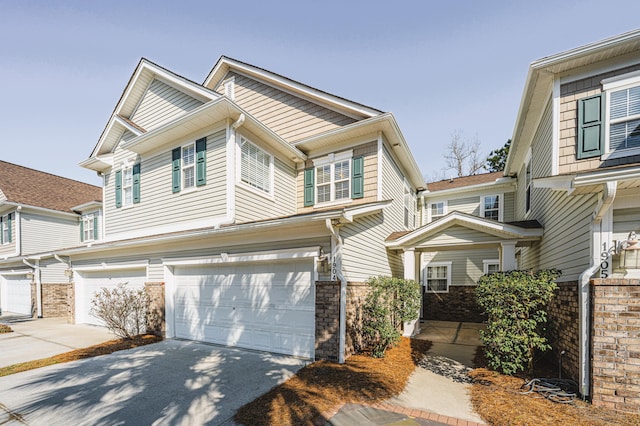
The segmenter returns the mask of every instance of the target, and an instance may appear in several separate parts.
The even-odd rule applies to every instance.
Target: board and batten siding
[[[172,172],[171,149],[148,158],[143,157],[141,161],[140,190],[140,202],[132,205],[115,208],[115,169],[105,176],[105,237],[127,232],[132,229],[142,229],[174,224],[181,222],[198,221],[223,217],[226,213],[226,130],[222,129],[207,136],[206,174],[207,178],[206,185],[199,187],[192,191],[172,193]],[[119,164],[127,155],[126,150],[119,150],[116,155],[115,164]]]
[[[76,246],[80,244],[80,234],[79,217],[72,217],[64,218],[55,216],[47,216],[22,210],[21,215],[21,229],[22,251],[24,255],[58,249]]]
[[[355,119],[349,117],[256,80],[238,73],[231,72],[226,75],[222,81],[233,77],[234,81],[235,102],[244,109],[284,139],[290,142],[294,142],[308,137],[353,123]],[[224,94],[224,84],[216,88],[220,94]]]
[[[424,286],[426,273],[426,268],[430,262],[451,262],[451,286],[465,286],[476,285],[478,280],[484,273],[484,265],[483,261],[499,259],[499,251],[496,249],[487,249],[483,250],[460,250],[440,252],[426,252],[422,253],[421,273],[421,282]]]
[[[240,181],[235,185],[236,195],[236,222],[240,223],[292,215],[296,213],[296,169],[286,164],[274,156],[273,197],[266,193],[263,195],[260,190],[251,188],[248,184]]]
[[[176,118],[183,114],[196,108],[202,104],[202,102],[170,86],[159,80],[154,79],[148,87],[139,104],[129,119],[139,126],[148,131]]]

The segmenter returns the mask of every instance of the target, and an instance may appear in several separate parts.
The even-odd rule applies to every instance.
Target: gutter
[[[590,265],[579,277],[579,362],[580,366],[579,377],[579,383],[580,391],[584,399],[590,395],[590,329],[589,325],[590,313],[590,279],[600,266],[600,255],[595,251],[599,249],[599,245],[593,248]],[[617,187],[617,181],[608,182],[603,185],[604,193],[602,199],[597,205],[592,215],[591,232],[592,245],[596,234],[598,226],[601,225],[602,219],[606,213],[610,210],[616,195]]]
[[[227,196],[227,212],[226,216],[214,225],[215,230],[219,229],[223,225],[235,224],[235,191],[236,161],[235,157],[236,149],[236,143],[237,129],[242,126],[246,118],[243,112],[234,123],[233,121],[229,127],[230,134],[227,139],[226,154],[227,155],[226,162],[228,168],[227,173],[227,180],[226,184]]]
[[[339,327],[339,348],[338,361],[341,365],[345,362],[346,334],[346,308],[347,282],[342,270],[342,251],[343,241],[339,233],[340,222],[327,218],[325,224],[332,236],[332,241],[335,245],[334,261],[336,274],[337,277],[340,281],[340,304]]]
[[[34,270],[34,278],[36,285],[36,301],[37,317],[42,319],[42,304],[41,291],[42,287],[41,278],[41,273],[39,263],[39,259],[35,259],[35,264],[30,264],[27,259],[22,259],[24,264],[30,267]]]

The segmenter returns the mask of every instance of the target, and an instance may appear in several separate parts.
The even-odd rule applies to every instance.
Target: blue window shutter
[[[196,145],[196,186],[201,186],[206,184],[206,141],[207,143],[206,137],[201,139],[196,140],[195,147]]]
[[[122,206],[122,171],[116,171],[115,176],[115,200],[116,208],[118,208]]]
[[[140,175],[141,167],[140,163],[133,165],[132,172],[132,176],[133,180],[132,185],[132,193],[133,203],[140,203]]]
[[[352,178],[351,187],[352,193],[351,198],[355,199],[364,197],[364,157],[357,157],[352,159],[352,173],[351,180]]]
[[[578,138],[576,155],[578,159],[597,157],[602,154],[604,142],[604,97],[602,93],[598,95],[589,97],[578,100]]]
[[[181,185],[180,181],[181,159],[181,148],[176,148],[172,150],[172,192],[175,193],[179,192]]]
[[[6,242],[12,242],[12,225],[13,213],[11,213],[7,216],[8,218],[8,241]]]
[[[98,238],[98,217],[97,213],[95,213],[93,219],[93,236],[94,240],[97,240]]]
[[[314,168],[308,168],[304,170],[304,205],[305,207],[314,205]]]
[[[82,216],[80,219],[80,241],[83,242],[84,240],[84,219]]]

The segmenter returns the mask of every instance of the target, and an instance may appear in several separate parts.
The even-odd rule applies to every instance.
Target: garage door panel
[[[307,260],[290,262],[181,267],[175,267],[174,274],[176,288],[174,300],[176,337],[192,339],[233,346],[312,357],[315,340],[315,298],[311,284],[313,263]]]
[[[31,286],[31,279],[27,279],[25,275],[8,275],[4,276],[0,276],[0,305],[3,311],[29,315],[33,314],[32,313]]]

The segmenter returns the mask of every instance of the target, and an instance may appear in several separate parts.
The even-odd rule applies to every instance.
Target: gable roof
[[[6,202],[69,213],[73,213],[72,207],[92,201],[102,201],[102,189],[96,186],[10,163],[0,160],[0,192],[7,198],[1,202]]]
[[[498,179],[504,177],[504,172],[499,171],[497,172],[493,172],[474,175],[453,178],[427,183],[427,188],[429,192],[441,191],[446,190],[453,189],[487,183],[494,182]]]

